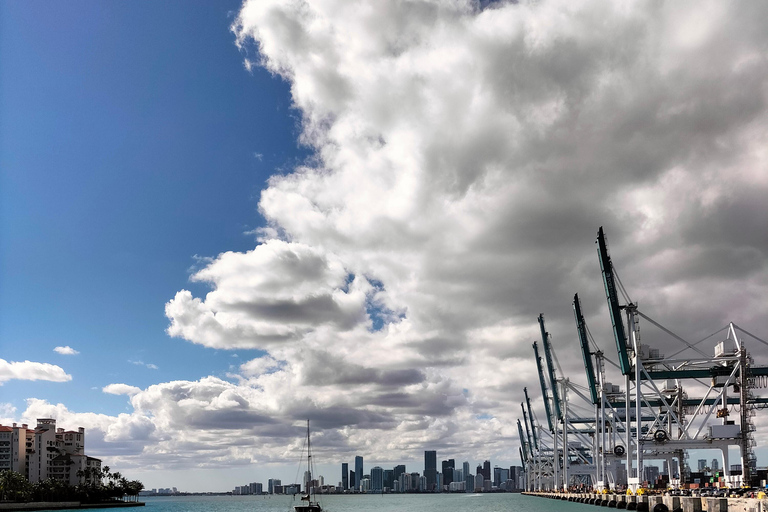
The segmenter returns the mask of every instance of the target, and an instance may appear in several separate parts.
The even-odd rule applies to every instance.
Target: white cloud
[[[140,392],[142,390],[135,386],[119,383],[114,383],[106,386],[101,390],[105,393],[117,395],[125,395],[132,396]]]
[[[4,382],[14,379],[21,380],[32,380],[30,381],[42,380],[56,382],[64,382],[72,380],[72,376],[68,374],[59,366],[47,363],[33,362],[29,361],[17,362],[9,362],[4,359],[0,359],[0,385]]]
[[[58,346],[53,349],[53,350],[59,354],[64,355],[76,355],[80,352],[76,350],[71,347],[67,346]]]

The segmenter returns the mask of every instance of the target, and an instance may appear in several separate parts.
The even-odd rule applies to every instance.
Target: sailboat
[[[311,478],[309,483],[307,485],[306,494],[302,495],[301,500],[302,504],[294,506],[295,512],[322,512],[322,509],[320,505],[317,501],[312,499],[311,490]],[[307,471],[311,471],[312,465],[311,456],[310,437],[309,420],[307,420]]]

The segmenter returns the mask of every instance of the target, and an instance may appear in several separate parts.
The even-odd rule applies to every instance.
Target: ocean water
[[[563,501],[532,497],[509,493],[493,494],[401,494],[379,495],[335,495],[321,496],[320,502],[325,512],[524,512],[550,512],[554,511],[573,512],[585,512],[591,508],[587,505]],[[300,503],[297,497],[295,502],[290,496],[183,496],[181,497],[147,497],[141,499],[146,503],[145,507],[130,510],[150,512],[293,512],[293,505]]]

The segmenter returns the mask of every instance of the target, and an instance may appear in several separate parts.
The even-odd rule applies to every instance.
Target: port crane
[[[573,309],[587,380],[584,392],[563,375],[556,358],[542,314],[539,319],[546,370],[537,343],[533,344],[546,419],[546,429],[536,419],[525,387],[526,404],[521,404],[526,437],[519,421],[520,450],[529,489],[559,489],[580,478],[589,479],[600,489],[619,483],[619,473],[625,471],[629,488],[635,490],[642,485],[644,460],[665,460],[674,486],[684,483],[688,469],[685,462],[689,450],[717,449],[721,452],[726,483],[731,486],[749,482],[755,463],[753,417],[757,408],[768,408],[768,399],[754,395],[756,388],[768,386],[768,367],[756,366],[745,345],[747,339],[768,345],[765,341],[732,323],[696,343],[690,343],[649,317],[630,299],[619,279],[609,254],[603,227],[598,230],[597,251],[610,316],[618,363],[614,363],[594,343],[585,322],[578,294],[573,297]],[[668,356],[640,341],[640,319],[659,329],[681,346]],[[624,388],[606,381],[606,363],[615,366],[623,379]],[[729,447],[739,447],[741,471],[732,475],[729,457]],[[715,336],[721,336],[711,356],[701,345]],[[587,404],[594,417],[576,416],[577,403]],[[673,461],[678,463],[679,470],[673,471]],[[738,421],[729,417],[738,412]],[[664,339],[665,348],[671,345]]]

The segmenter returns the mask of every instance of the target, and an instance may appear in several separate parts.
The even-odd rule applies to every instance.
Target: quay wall
[[[746,498],[724,498],[648,495],[603,494],[597,493],[564,493],[542,492],[523,492],[524,495],[582,503],[609,508],[641,512],[768,512],[768,499]]]

